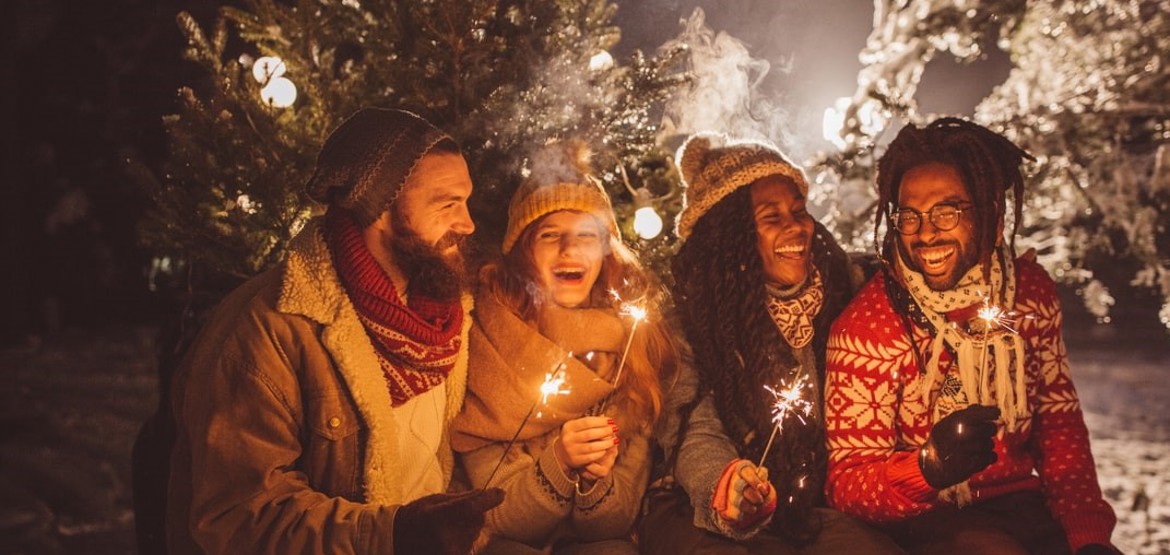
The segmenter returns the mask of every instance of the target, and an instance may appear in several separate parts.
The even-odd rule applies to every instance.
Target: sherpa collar
[[[367,426],[368,435],[363,472],[366,502],[382,504],[404,503],[401,487],[395,478],[401,462],[398,451],[398,426],[394,416],[389,392],[375,350],[337,276],[319,220],[313,220],[291,241],[288,256],[284,263],[281,293],[277,303],[277,311],[305,317],[322,325],[321,340],[335,362],[337,370],[348,387],[360,414]],[[461,335],[462,347],[452,370],[446,381],[446,408],[445,421],[448,425],[461,410],[467,379],[467,350],[472,296],[465,293],[461,299],[464,313]],[[453,457],[447,448],[439,452],[445,480],[449,480],[453,466]],[[442,444],[448,445],[448,429],[444,428]]]

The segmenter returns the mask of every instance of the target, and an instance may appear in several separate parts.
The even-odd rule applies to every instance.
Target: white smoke
[[[668,100],[664,111],[661,141],[668,144],[677,137],[703,131],[722,132],[737,139],[763,140],[778,145],[788,145],[791,137],[787,127],[788,114],[776,101],[761,91],[761,84],[773,66],[766,60],[753,58],[744,42],[722,31],[717,33],[705,25],[705,13],[697,7],[690,17],[681,22],[684,28],[680,35],[662,46],[661,51],[682,47],[688,51],[688,67],[691,83]],[[791,68],[782,66],[781,71],[787,73]]]
[[[550,143],[536,149],[529,155],[528,162],[524,172],[526,180],[536,185],[543,186],[561,183],[582,183],[585,175],[591,174],[588,167],[590,154],[588,148],[582,141],[570,140]]]

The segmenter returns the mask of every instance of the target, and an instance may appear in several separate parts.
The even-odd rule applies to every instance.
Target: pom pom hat
[[[420,159],[439,143],[448,142],[453,152],[458,152],[458,147],[452,138],[416,114],[402,110],[363,108],[352,115],[329,135],[318,156],[315,172],[306,186],[310,198],[326,205],[344,208],[352,212],[359,226],[368,227],[388,208],[401,191],[408,177]]]
[[[675,162],[681,171],[684,187],[683,209],[678,216],[675,234],[681,240],[685,240],[698,220],[712,207],[725,197],[740,187],[747,186],[766,176],[776,175],[790,179],[796,184],[802,195],[807,196],[809,187],[804,171],[793,163],[774,146],[757,142],[735,142],[723,134],[709,133],[700,133],[690,136],[678,151]]]
[[[573,141],[548,145],[534,155],[531,161],[531,171],[515,192],[509,205],[507,226],[502,247],[503,254],[508,254],[524,230],[545,215],[562,210],[571,210],[593,214],[606,226],[613,237],[620,239],[610,199],[599,180],[589,172],[589,152],[584,143]]]

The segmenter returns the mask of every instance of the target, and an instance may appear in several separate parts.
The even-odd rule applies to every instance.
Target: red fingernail
[[[610,418],[608,419],[607,420],[608,424],[613,425],[615,424],[615,420],[611,418]]]
[[[615,437],[614,440],[614,444],[616,445],[620,443],[620,438]]]

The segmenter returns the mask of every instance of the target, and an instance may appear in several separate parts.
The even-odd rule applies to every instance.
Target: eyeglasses
[[[900,208],[891,214],[892,223],[902,235],[913,235],[918,233],[921,228],[924,215],[938,231],[948,231],[954,229],[958,224],[962,213],[971,207],[973,203],[961,202],[959,203],[940,203],[933,206],[925,213],[909,208]]]

